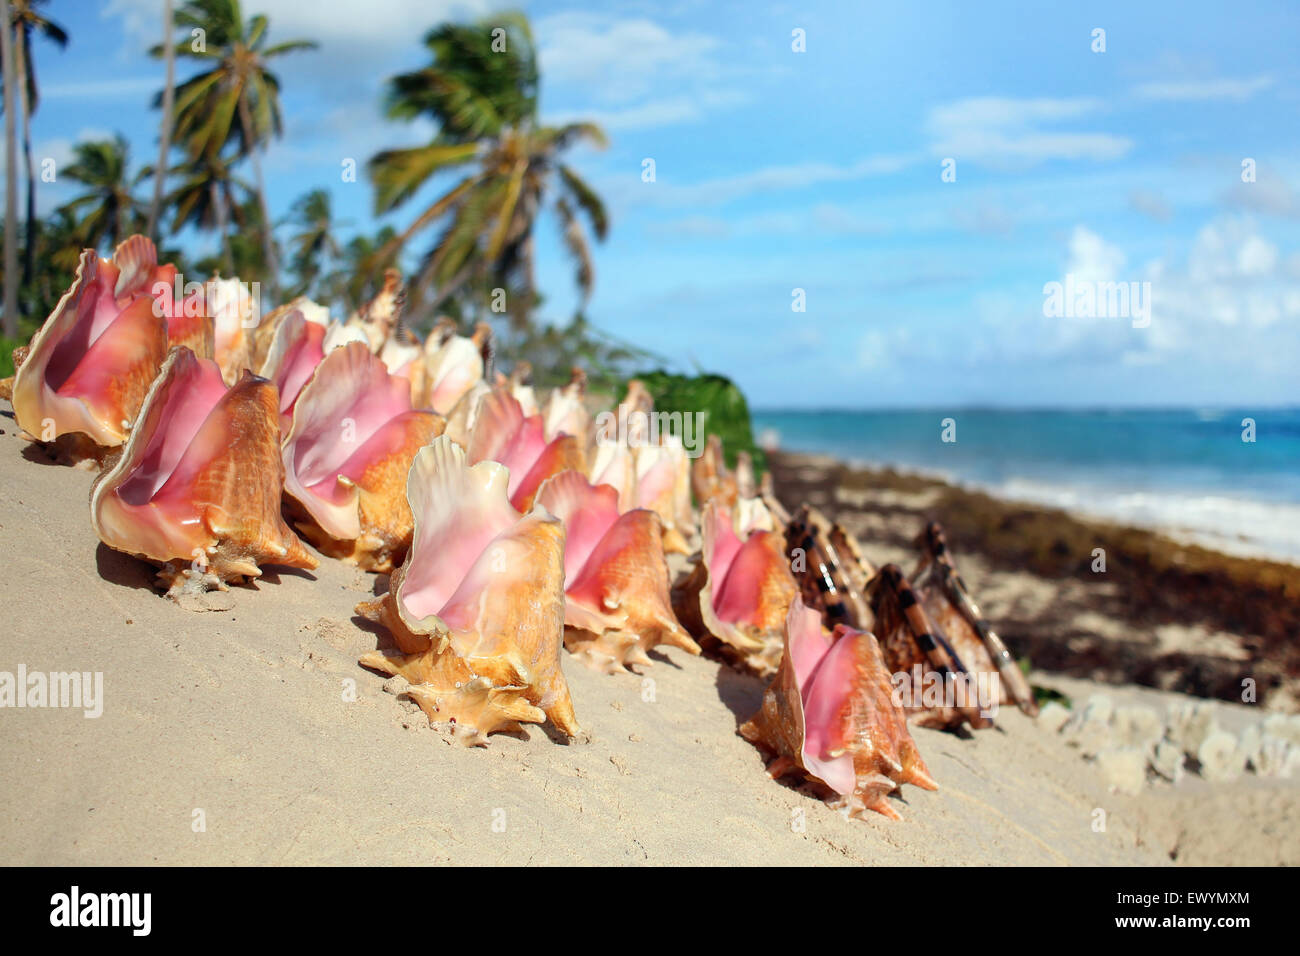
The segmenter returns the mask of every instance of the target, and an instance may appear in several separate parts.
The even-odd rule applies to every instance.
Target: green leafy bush
[[[765,457],[754,441],[747,401],[739,387],[729,379],[719,374],[681,375],[659,370],[636,375],[652,396],[656,411],[691,413],[703,412],[702,429],[704,434],[716,433],[722,440],[728,467],[735,467],[737,454],[741,451],[748,451],[753,459],[756,474],[761,474],[766,468]]]

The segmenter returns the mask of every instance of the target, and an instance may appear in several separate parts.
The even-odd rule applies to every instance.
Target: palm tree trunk
[[[26,29],[20,28],[14,32],[13,43],[15,54],[15,73],[19,80],[18,94],[20,98],[23,148],[27,182],[26,209],[26,226],[22,278],[23,287],[27,287],[34,272],[34,262],[37,237],[36,202],[36,181],[32,158],[30,131],[30,91],[26,81],[28,70],[26,61],[29,54]]]
[[[217,218],[217,226],[220,242],[220,255],[222,264],[229,277],[234,271],[229,248],[226,197],[217,180],[213,179],[210,184],[213,207]]]
[[[275,256],[271,223],[267,207],[265,188],[260,161],[259,147],[253,138],[253,129],[246,98],[241,96],[238,106],[245,142],[253,162],[259,209],[263,224],[263,235],[264,257],[273,301],[278,298],[278,271]]]
[[[163,95],[158,166],[155,173],[153,196],[147,226],[148,235],[161,244],[161,238],[156,230],[161,211],[168,156],[170,152],[174,101],[175,52],[173,9],[172,0],[164,0],[164,15],[165,84]]]
[[[14,61],[11,19],[12,11],[9,2],[4,2],[4,18],[3,29],[0,33],[0,55],[3,59],[6,167],[5,229],[4,244],[4,300],[3,329],[6,336],[16,338],[18,334],[17,299],[18,295],[17,226],[17,156],[15,130],[15,90],[17,81]]]

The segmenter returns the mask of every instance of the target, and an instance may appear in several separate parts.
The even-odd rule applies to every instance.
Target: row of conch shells
[[[528,510],[541,484],[552,476],[569,469],[584,470],[584,452],[581,437],[561,432],[547,437],[543,416],[538,412],[529,415],[506,383],[490,388],[476,389],[466,394],[452,414],[447,434],[462,443],[471,463],[494,461],[506,466],[509,472],[509,498],[518,510]]]
[[[388,592],[376,601],[360,604],[356,612],[386,627],[397,648],[367,654],[360,663],[386,674],[403,676],[410,684],[407,694],[435,721],[451,721],[457,737],[466,743],[483,743],[490,732],[516,729],[520,723],[550,721],[560,732],[572,737],[580,731],[559,660],[565,622],[565,528],[540,505],[523,515],[512,506],[508,493],[509,473],[503,465],[488,460],[471,465],[463,449],[443,435],[419,451],[410,472],[406,495],[415,518],[414,540],[402,565],[393,573]]]
[[[697,532],[691,502],[691,462],[680,435],[651,426],[655,412],[651,397],[640,380],[629,381],[627,394],[614,410],[606,413],[595,424],[589,451],[589,476],[594,483],[611,485],[618,492],[620,509],[646,508],[658,514],[662,522],[665,548],[670,553],[689,554]]]
[[[159,576],[171,596],[227,587],[229,582],[258,577],[265,563],[311,570],[319,564],[281,519],[280,504],[284,473],[280,461],[277,394],[272,384],[247,372],[232,386],[227,386],[216,363],[180,346],[172,348],[144,398],[138,419],[119,455],[97,477],[91,492],[91,520],[97,535],[108,546],[140,557],[160,567]]]
[[[873,569],[844,532],[802,508],[792,520],[743,454],[729,471],[716,435],[693,465],[681,434],[662,430],[649,392],[634,380],[617,408],[592,420],[582,372],[540,401],[524,362],[508,378],[494,372],[491,330],[482,324],[466,337],[444,321],[423,342],[403,326],[401,276],[390,270],[377,296],[342,323],[303,297],[261,316],[256,296],[237,280],[216,278],[181,295],[175,268],[158,264],[150,241],[133,236],[108,259],[85,253],[73,285],[19,359],[12,394],[19,425],[46,443],[70,435],[105,465],[91,492],[91,521],[104,544],[153,563],[172,598],[258,577],[267,564],[312,570],[318,562],[285,521],[322,553],[391,576],[387,592],[356,610],[383,627],[393,644],[361,659],[374,670],[406,679],[406,692],[433,720],[449,722],[462,742],[481,745],[490,733],[548,721],[563,735],[580,732],[560,664],[561,646],[585,665],[609,672],[647,668],[654,648],[713,649],[773,681],[743,735],[776,754],[774,774],[797,768],[837,793],[852,814],[867,808],[894,815],[884,796],[904,782],[934,788],[905,724],[985,726],[984,712],[896,703],[890,695],[889,670],[991,674],[1004,680],[1000,700],[1033,701],[1014,661],[969,598],[938,530],[927,529],[923,559],[910,585],[895,566]],[[671,581],[669,555],[691,556],[690,571]],[[815,558],[816,587],[795,555]]]
[[[756,714],[740,728],[740,734],[777,756],[768,770],[775,777],[798,770],[827,787],[852,817],[870,809],[895,820],[901,817],[884,797],[907,783],[932,791],[937,788],[907,728],[906,715],[894,700],[890,674],[874,636],[839,624],[831,635],[824,632],[820,614],[795,597],[785,621],[781,664]]]
[[[616,492],[610,485],[592,485],[579,471],[567,470],[548,480],[539,490],[536,502],[565,523],[566,647],[592,668],[615,672],[626,667],[637,669],[651,665],[646,652],[660,645],[672,645],[697,656],[701,650],[676,620],[669,597],[669,573],[662,545],[662,530],[659,516],[646,508],[619,512]]]

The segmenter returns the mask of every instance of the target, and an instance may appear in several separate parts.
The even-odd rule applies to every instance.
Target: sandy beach
[[[270,572],[254,587],[236,587],[202,611],[182,609],[154,591],[150,567],[98,544],[86,514],[91,473],[49,463],[39,449],[20,438],[8,413],[0,421],[0,478],[8,490],[0,504],[5,629],[0,640],[0,670],[102,672],[102,716],[61,708],[6,710],[0,744],[7,785],[0,789],[0,845],[9,864],[857,864],[1170,864],[1294,863],[1300,784],[1246,775],[1226,785],[1189,777],[1176,786],[1154,782],[1137,798],[1110,793],[1093,763],[1016,711],[1002,710],[995,729],[962,736],[917,728],[913,733],[940,789],[932,793],[909,787],[895,804],[905,821],[843,819],[807,788],[767,779],[762,755],[735,732],[758,704],[763,682],[715,661],[669,650],[646,677],[596,674],[566,656],[563,664],[584,734],[569,744],[535,726],[517,736],[495,735],[487,748],[465,749],[446,740],[412,704],[384,690],[384,679],[355,663],[379,638],[353,615],[354,604],[384,588],[386,579],[326,559],[317,572]],[[962,569],[991,619],[1036,660],[1029,627],[1058,617],[1060,585],[1032,574],[994,569],[978,555],[962,555]],[[867,550],[879,562],[907,556],[885,533],[873,534],[867,519],[906,524],[899,500],[876,496],[836,510],[856,514]],[[1175,693],[1034,671],[1032,680],[1081,700],[1098,691],[1164,706]],[[776,461],[779,493],[800,492],[794,470],[817,471],[816,461]],[[1259,709],[1221,703],[1224,726],[1256,718]],[[1182,639],[1207,654],[1217,647],[1189,625]],[[1098,636],[1123,625],[1095,611]]]

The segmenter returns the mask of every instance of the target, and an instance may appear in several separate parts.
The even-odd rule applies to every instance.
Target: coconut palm
[[[144,211],[134,192],[139,183],[153,171],[147,167],[132,177],[129,168],[129,148],[124,137],[119,133],[114,139],[79,143],[74,148],[74,161],[61,171],[65,178],[89,187],[87,191],[62,206],[60,210],[77,216],[77,231],[80,245],[90,248],[113,247],[133,233],[139,231],[144,221]]]
[[[164,22],[163,26],[165,70],[165,84],[162,93],[159,157],[155,170],[155,179],[147,226],[148,234],[155,239],[159,238],[155,230],[163,209],[164,189],[168,170],[167,166],[171,145],[175,90],[175,77],[174,12],[172,0],[164,0]]]
[[[333,235],[335,224],[332,219],[331,198],[327,190],[318,188],[307,193],[295,202],[287,222],[300,230],[289,240],[290,254],[289,269],[298,281],[297,294],[306,294],[316,281],[325,274],[327,267],[341,255],[341,249]]]
[[[169,176],[179,178],[179,184],[165,197],[164,206],[172,212],[171,232],[177,233],[187,226],[218,233],[221,250],[218,259],[222,271],[229,276],[235,274],[230,242],[230,221],[242,230],[249,225],[243,212],[251,199],[255,200],[255,191],[251,185],[233,174],[233,160],[205,155],[169,170]]]
[[[29,237],[34,237],[40,228],[36,215],[36,176],[32,159],[30,121],[39,106],[39,88],[32,46],[33,34],[39,34],[62,48],[66,48],[69,36],[62,27],[42,15],[39,9],[47,0],[10,0],[15,73],[18,78],[16,90],[22,126],[23,151],[27,181],[26,220]],[[29,282],[34,269],[35,242],[29,240],[25,245],[23,281]]]
[[[267,45],[269,21],[264,15],[254,15],[245,22],[238,0],[190,0],[176,10],[175,25],[185,31],[186,38],[173,46],[175,56],[200,60],[207,68],[176,88],[174,136],[192,158],[220,156],[229,142],[236,144],[238,155],[252,159],[262,230],[263,251],[268,277],[274,286],[276,275],[274,242],[270,231],[260,153],[270,139],[282,135],[282,120],[279,100],[280,82],[267,63],[288,53],[316,48],[314,41],[297,40]],[[191,36],[195,29],[204,31],[201,46]],[[154,56],[164,55],[164,44],[152,49]]]
[[[333,270],[321,278],[318,284],[317,294],[322,302],[340,306],[345,313],[355,311],[364,303],[374,298],[381,288],[384,270],[397,265],[396,246],[393,241],[397,234],[392,226],[383,226],[375,236],[357,235],[344,246]]]
[[[387,114],[394,119],[432,118],[438,125],[438,134],[426,146],[382,151],[371,159],[368,170],[375,186],[375,212],[382,215],[408,202],[440,171],[457,171],[460,179],[427,207],[392,242],[401,249],[417,234],[437,226],[441,231],[424,256],[412,293],[417,297],[429,281],[439,290],[428,306],[431,311],[462,291],[502,287],[519,292],[508,299],[512,323],[521,328],[535,302],[533,229],[540,211],[554,194],[549,207],[559,220],[564,242],[576,264],[576,279],[585,299],[595,280],[583,218],[602,240],[609,224],[601,199],[561,157],[569,147],[584,140],[603,147],[606,137],[595,123],[543,126],[538,119],[538,71],[529,23],[521,13],[498,15],[474,25],[443,25],[428,33],[424,41],[434,62],[420,70],[395,76],[387,84]]]

